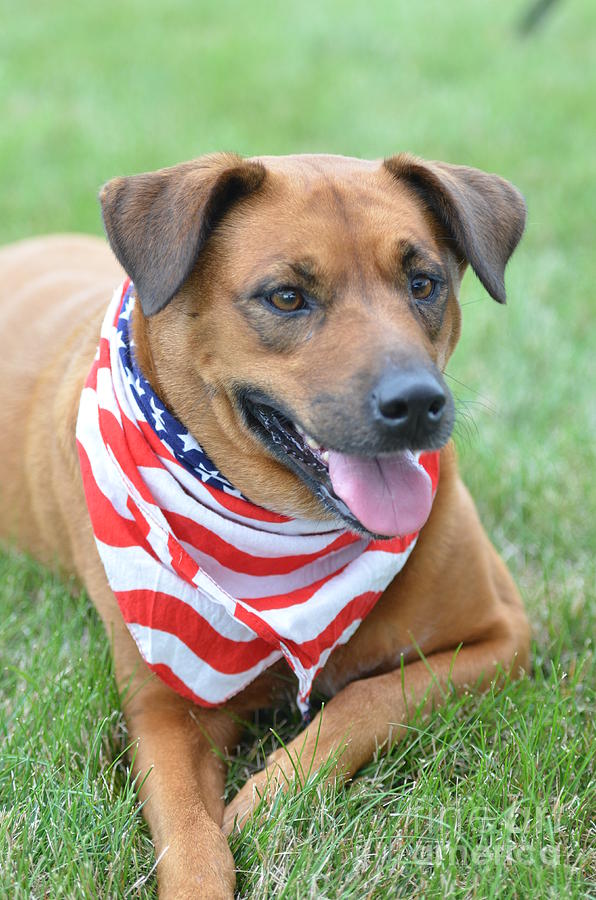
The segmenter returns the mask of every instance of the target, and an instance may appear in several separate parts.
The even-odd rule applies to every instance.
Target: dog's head
[[[384,535],[412,532],[423,524],[431,507],[428,478],[415,461],[418,451],[439,449],[449,440],[455,406],[442,374],[460,333],[459,284],[468,263],[493,298],[505,301],[504,269],[521,236],[525,218],[524,200],[509,182],[474,169],[420,160],[404,153],[378,163],[325,155],[252,159],[220,153],[168,169],[108,182],[101,194],[105,226],[113,251],[135,283],[139,303],[134,329],[138,360],[157,392],[203,446],[225,476],[253,502],[289,515],[338,518],[353,529]]]

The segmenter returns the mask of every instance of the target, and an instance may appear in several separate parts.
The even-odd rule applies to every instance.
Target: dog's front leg
[[[143,782],[139,795],[144,802],[143,811],[149,825],[155,846],[160,900],[172,898],[232,898],[235,884],[234,861],[221,828],[225,779],[225,766],[221,759],[224,749],[237,740],[237,728],[224,713],[201,710],[174,694],[165,686],[153,679],[123,704],[130,740],[134,742],[132,750],[135,772]]]
[[[350,779],[374,754],[376,749],[399,739],[406,734],[408,722],[418,713],[430,710],[450,689],[486,688],[501,671],[515,673],[526,664],[527,649],[524,637],[519,639],[501,636],[495,636],[453,652],[440,652],[383,675],[354,681],[337,694],[305,730],[286,747],[276,751],[269,757],[266,768],[251,778],[227,806],[224,815],[223,831],[228,834],[236,827],[241,827],[263,798],[270,798],[297,778],[302,781],[334,755],[338,758],[329,778]]]
[[[221,829],[226,769],[223,760],[225,748],[236,744],[240,729],[225,711],[205,710],[185,700],[166,686],[145,665],[122,619],[113,594],[98,563],[90,552],[91,561],[86,567],[86,581],[89,592],[102,617],[112,644],[115,673],[127,724],[135,775],[139,777],[143,812],[150,828],[155,847],[160,900],[187,898],[213,900],[234,897],[235,869],[233,858]]]

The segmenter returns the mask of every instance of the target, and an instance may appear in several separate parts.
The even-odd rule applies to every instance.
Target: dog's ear
[[[159,171],[110,180],[101,190],[100,197],[105,228],[111,246],[117,258],[134,283],[144,314],[149,316],[163,309],[189,276],[211,232],[231,204],[258,189],[265,178],[265,168],[259,163],[246,161],[233,154],[215,154]]]
[[[522,235],[525,226],[526,208],[523,198],[514,186],[500,177],[472,168],[437,162],[427,162],[405,153],[385,160],[384,165],[393,176],[410,184],[453,241],[461,260],[469,263],[488,292],[496,300],[504,304],[506,297],[504,278],[505,267]]]

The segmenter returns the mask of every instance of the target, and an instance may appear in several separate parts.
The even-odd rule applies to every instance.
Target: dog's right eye
[[[290,313],[299,311],[307,306],[306,302],[300,291],[293,289],[281,289],[273,292],[266,297],[268,301],[277,311]]]
[[[435,280],[426,275],[422,274],[413,277],[410,282],[411,293],[415,300],[429,300],[433,297],[437,283]]]

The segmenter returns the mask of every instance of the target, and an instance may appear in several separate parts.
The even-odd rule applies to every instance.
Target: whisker
[[[456,405],[465,406],[477,406],[493,414],[498,414],[498,408],[488,401],[485,401],[481,399],[473,399],[456,397],[455,399]]]
[[[468,423],[462,420],[458,420],[454,425],[453,434],[458,440],[458,443],[462,446],[466,446],[470,447],[474,444],[474,439],[478,436],[478,432],[471,423]]]
[[[488,399],[478,391],[472,388],[461,381],[454,376],[447,372],[444,372],[445,377],[447,377],[462,387],[474,394],[487,403],[491,403]]]
[[[464,307],[473,304],[481,302],[483,302],[483,298],[476,298],[478,299],[473,299],[459,304],[461,305],[459,306]]]
[[[453,430],[454,434],[460,438],[462,443],[472,444],[474,438],[478,436],[479,430],[476,421],[468,409],[462,408],[456,402],[456,417]]]

